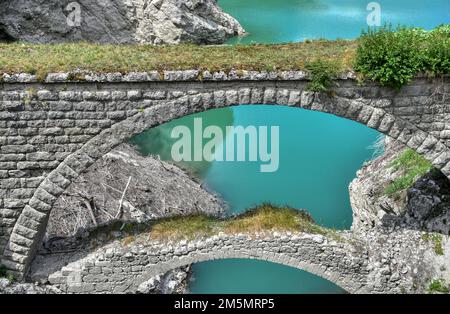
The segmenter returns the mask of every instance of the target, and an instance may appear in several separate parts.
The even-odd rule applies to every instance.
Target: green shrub
[[[392,29],[389,25],[378,30],[369,29],[367,32],[363,32],[362,36],[358,40],[358,44],[355,70],[364,74],[371,79],[378,81],[383,85],[399,88],[405,84],[414,77],[415,73],[422,70],[423,66],[423,43],[424,31],[416,29],[411,29],[403,28],[396,30]]]
[[[430,283],[427,290],[428,290],[429,293],[449,293],[450,291],[449,286],[445,283],[444,279],[435,279],[430,282]]]
[[[425,52],[425,58],[424,65],[425,69],[432,74],[445,74],[450,75],[450,25],[444,25],[430,32],[427,40],[428,46]]]
[[[449,57],[450,41],[450,29],[449,25],[445,25],[429,32],[419,28],[406,28],[402,27],[394,29],[390,26],[386,26],[376,30],[370,29],[362,34],[358,41],[357,53],[355,63],[355,70],[363,74],[370,79],[380,82],[383,86],[388,86],[399,89],[408,82],[419,72],[425,72],[431,75],[438,75],[450,73],[450,61]]]
[[[318,59],[312,62],[306,64],[306,68],[310,73],[310,81],[307,86],[307,90],[318,92],[328,92],[333,84],[333,80],[337,75],[339,68],[338,64],[333,61],[327,61]]]

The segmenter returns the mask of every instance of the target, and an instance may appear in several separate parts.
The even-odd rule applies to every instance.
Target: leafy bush
[[[444,25],[428,33],[429,34],[427,40],[428,44],[425,54],[424,66],[425,70],[433,74],[445,74],[450,75],[450,25]]]
[[[307,87],[308,90],[316,92],[328,92],[332,86],[333,80],[337,75],[339,67],[336,62],[318,59],[312,62],[306,64],[306,68],[310,73],[310,81]]]
[[[450,28],[448,24],[429,32],[419,28],[400,28],[394,29],[390,26],[386,26],[376,30],[370,29],[362,34],[358,41],[357,53],[355,63],[355,70],[363,74],[371,79],[379,82],[385,86],[390,86],[398,89],[407,83],[419,72],[425,72],[431,75],[447,74],[450,73]]]

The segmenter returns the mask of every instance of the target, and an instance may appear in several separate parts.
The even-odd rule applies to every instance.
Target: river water
[[[301,109],[278,106],[240,106],[232,108],[218,109],[180,119],[143,133],[132,140],[144,154],[157,154],[166,160],[171,160],[171,147],[175,140],[169,137],[174,126],[183,125],[193,130],[194,118],[203,118],[204,127],[215,124],[225,131],[225,126],[279,126],[279,170],[272,173],[260,173],[260,164],[253,162],[191,162],[182,164],[202,180],[206,186],[221,195],[228,204],[230,213],[241,212],[250,207],[265,202],[307,209],[319,224],[329,227],[344,229],[351,227],[352,215],[347,187],[365,161],[372,159],[376,153],[374,145],[380,133],[359,124],[330,115]],[[250,34],[243,38],[230,39],[229,44],[292,42],[320,38],[334,39],[339,38],[356,38],[367,25],[366,18],[369,13],[365,8],[370,1],[362,0],[218,0],[223,9],[237,18]],[[199,263],[193,266],[193,278],[190,288],[193,293],[345,293],[342,289],[330,282],[306,272],[268,262],[235,259]],[[383,24],[419,26],[429,29],[444,23],[449,23],[450,0],[434,0],[430,2],[419,0],[386,0],[377,2],[381,5],[381,20]],[[225,137],[224,146],[229,138]]]

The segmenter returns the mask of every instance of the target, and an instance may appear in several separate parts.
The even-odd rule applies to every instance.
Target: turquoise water
[[[194,162],[182,164],[204,181],[206,185],[221,195],[230,204],[230,212],[241,212],[250,207],[265,202],[291,206],[308,210],[317,222],[328,227],[349,228],[351,224],[351,212],[348,193],[348,185],[363,162],[372,158],[374,154],[373,144],[379,136],[377,132],[356,123],[326,114],[294,108],[275,106],[240,106],[233,108],[218,109],[180,119],[143,133],[132,140],[143,153],[159,154],[165,160],[171,160],[170,150],[174,140],[170,138],[170,132],[176,125],[185,125],[192,129],[194,117],[202,117],[205,125],[218,125],[223,129],[228,125],[278,125],[280,129],[280,166],[278,171],[273,173],[259,173],[259,164],[250,162]],[[228,43],[263,43],[288,42],[319,38],[355,38],[366,26],[366,6],[370,1],[360,0],[219,0],[220,5],[228,12],[237,18],[250,34],[246,37],[233,39]],[[200,263],[193,266],[194,279],[190,290],[195,293],[344,293],[342,289],[323,279],[308,273],[284,266],[261,261],[247,260],[225,260]],[[450,0],[435,0],[431,2],[406,0],[381,0],[382,23],[420,26],[429,29],[444,23],[449,23]]]
[[[301,209],[307,209],[312,215],[315,221],[325,226],[344,229],[351,227],[352,215],[348,193],[349,184],[364,161],[373,158],[374,150],[371,146],[376,140],[379,133],[355,122],[332,116],[328,114],[296,108],[279,106],[256,105],[218,109],[185,117],[141,134],[132,140],[144,154],[160,154],[164,160],[170,159],[170,150],[174,140],[169,138],[170,131],[177,125],[183,125],[193,129],[194,119],[202,117],[205,125],[218,125],[224,130],[227,125],[279,126],[280,138],[279,142],[280,158],[278,171],[271,173],[261,173],[257,162],[192,162],[182,164],[201,178],[209,188],[219,193],[230,207],[230,212],[241,212],[250,207],[266,202],[282,205],[288,205]],[[193,280],[190,288],[193,293],[343,293],[344,291],[335,285],[317,276],[285,266],[253,260],[225,260],[200,263],[193,266]]]
[[[229,43],[266,43],[295,42],[310,39],[324,38],[329,39],[352,39],[358,37],[361,31],[368,28],[366,20],[369,13],[366,6],[373,1],[365,0],[219,0],[219,3],[225,11],[229,13],[239,21],[250,35],[241,39],[237,38],[230,40]],[[390,23],[394,26],[401,25],[418,26],[430,29],[444,23],[450,23],[450,0],[434,0],[430,1],[414,0],[377,0],[381,8],[381,24]]]

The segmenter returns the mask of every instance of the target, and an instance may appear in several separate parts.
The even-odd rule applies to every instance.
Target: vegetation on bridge
[[[302,232],[334,236],[336,234],[331,230],[318,226],[307,211],[298,210],[288,207],[278,207],[268,204],[264,204],[246,212],[246,213],[227,219],[219,219],[201,214],[184,217],[178,217],[165,219],[153,225],[150,232],[150,237],[157,240],[166,239],[190,239],[205,236],[211,236],[220,232],[229,234],[248,233],[252,233],[268,231],[283,231]]]
[[[355,63],[355,70],[363,74],[369,78],[379,82],[383,85],[399,88],[408,83],[418,72],[422,72],[432,75],[450,75],[450,25],[445,25],[429,32],[419,28],[404,28],[394,29],[389,26],[384,27],[378,30],[370,30],[362,35],[358,40],[358,45]]]
[[[186,70],[191,69],[228,72],[233,69],[239,74],[242,70],[272,71],[277,70],[309,70],[313,75],[313,81],[310,85],[310,90],[323,91],[329,88],[330,79],[334,78],[336,73],[352,69],[358,72],[364,77],[377,81],[384,85],[399,88],[405,84],[419,72],[435,75],[450,74],[450,25],[444,25],[432,31],[427,31],[416,28],[405,28],[393,29],[388,26],[365,32],[356,41],[342,40],[333,41],[323,40],[306,41],[302,43],[237,45],[200,46],[189,44],[162,46],[134,45],[105,45],[81,43],[42,45],[19,43],[0,43],[0,74],[27,73],[36,74],[41,80],[50,72],[115,72],[126,73],[140,71]],[[74,77],[82,79],[82,75]]]
[[[240,45],[202,46],[187,44],[165,46],[131,45],[103,45],[84,43],[45,45],[40,45],[20,43],[0,43],[0,74],[7,73],[20,73],[24,72],[35,74],[41,79],[45,78],[48,73],[57,72],[72,72],[81,70],[104,73],[126,73],[138,71],[188,70],[193,69],[228,72],[233,69],[238,71],[243,70],[305,70],[308,63],[317,59],[330,60],[340,60],[341,70],[350,69],[356,48],[355,41],[334,41],[318,40],[301,43],[295,43],[272,45],[259,44],[253,45]]]
[[[424,240],[426,242],[431,242],[433,246],[433,249],[436,255],[444,255],[444,250],[443,245],[442,243],[443,239],[441,234],[433,233],[426,233],[422,235],[422,240]]]

